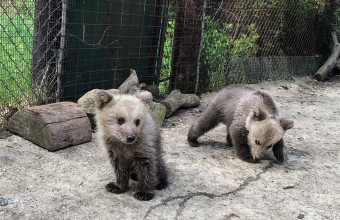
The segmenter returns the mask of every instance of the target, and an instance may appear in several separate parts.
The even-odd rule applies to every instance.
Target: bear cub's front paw
[[[275,155],[274,153],[274,155],[281,163],[284,162],[284,155],[282,154],[277,154]]]
[[[161,181],[157,184],[155,188],[157,189],[155,190],[161,190],[167,187],[168,185],[167,181],[166,180],[162,180],[164,181]]]
[[[188,136],[188,139],[187,139],[190,146],[193,147],[198,147],[199,145],[199,141],[198,143],[197,139],[189,138]]]
[[[118,194],[126,192],[126,189],[122,189],[115,184],[116,183],[111,182],[107,184],[105,188],[106,190],[112,193]]]
[[[137,192],[134,194],[134,197],[138,200],[144,201],[148,201],[152,199],[153,199],[154,195],[153,193]]]

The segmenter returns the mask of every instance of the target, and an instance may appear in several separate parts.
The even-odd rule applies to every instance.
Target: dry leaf
[[[9,143],[7,143],[6,146],[9,147],[13,148],[14,146],[15,145],[11,142]]]

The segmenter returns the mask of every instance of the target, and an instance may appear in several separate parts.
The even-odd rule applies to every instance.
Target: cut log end
[[[317,72],[314,76],[314,78],[318,81],[324,81],[324,76],[322,74],[318,73]]]

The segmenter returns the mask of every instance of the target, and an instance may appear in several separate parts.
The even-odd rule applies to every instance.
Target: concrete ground
[[[252,86],[267,91],[276,101],[282,116],[295,120],[295,127],[287,132],[285,138],[286,146],[285,151],[286,161],[280,164],[274,159],[270,151],[258,165],[244,162],[235,157],[231,147],[226,144],[225,126],[221,125],[200,138],[201,147],[197,148],[190,148],[186,140],[186,136],[189,126],[200,114],[202,107],[188,110],[181,110],[173,116],[165,121],[162,130],[166,162],[170,172],[169,176],[170,184],[168,188],[157,192],[154,200],[142,202],[132,198],[137,184],[131,181],[128,193],[117,195],[107,192],[104,186],[115,178],[103,148],[97,144],[95,134],[92,142],[54,152],[49,152],[17,136],[4,137],[0,141],[0,219],[176,219],[314,219],[340,219],[340,77],[334,77],[332,82],[317,83],[309,78],[297,78],[293,80],[263,82]],[[208,95],[204,100],[209,100],[212,95]]]

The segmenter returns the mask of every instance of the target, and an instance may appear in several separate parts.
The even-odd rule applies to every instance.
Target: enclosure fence
[[[339,13],[338,1],[308,0],[280,1],[276,0],[185,0],[181,1],[161,0],[0,0],[0,117],[9,117],[13,109],[34,105],[38,105],[67,100],[76,101],[89,90],[117,88],[128,76],[131,69],[135,69],[141,82],[151,85],[158,85],[161,93],[166,93],[173,89],[179,89],[183,91],[200,93],[212,90],[217,90],[231,83],[252,83],[265,80],[311,75],[318,69],[329,52],[332,27],[340,25],[336,18]]]

